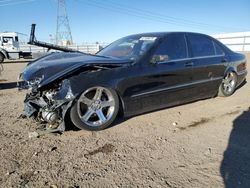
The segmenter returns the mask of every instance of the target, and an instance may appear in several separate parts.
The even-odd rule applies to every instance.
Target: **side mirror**
[[[150,63],[155,64],[161,62],[168,61],[169,60],[169,56],[167,55],[153,55],[150,61]]]

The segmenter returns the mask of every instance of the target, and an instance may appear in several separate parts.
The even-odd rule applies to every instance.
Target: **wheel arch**
[[[8,54],[5,50],[0,48],[0,54],[1,54],[5,57],[3,58],[8,58]]]
[[[222,97],[226,97],[230,96],[234,93],[237,88],[237,84],[238,76],[237,71],[233,68],[235,67],[229,67],[225,72],[223,76],[223,79],[218,89],[218,91],[217,95]],[[236,82],[234,87],[231,92],[230,90],[228,94],[227,91],[223,91],[223,90],[222,86],[224,81],[227,74],[228,74],[231,73],[235,74],[235,78],[236,80],[235,79]]]
[[[116,88],[112,88],[117,94],[118,95],[119,103],[119,108],[118,115],[124,116],[125,108],[125,104],[121,94]]]
[[[225,71],[223,76],[225,76],[227,73],[232,72],[236,74],[238,77],[237,71],[235,67],[230,66],[228,67],[227,68]]]
[[[97,83],[93,84],[95,83],[89,85],[82,88],[77,92],[75,93],[75,97],[72,102],[68,110],[76,103],[78,99],[81,95],[83,92],[92,87],[96,87],[97,86],[109,88],[115,91],[118,97],[119,101],[119,115],[124,115],[125,107],[125,103],[123,99],[122,95],[117,86],[117,83],[116,85],[113,81],[113,83]]]
[[[80,74],[69,78],[73,94],[75,95],[75,99],[73,101],[71,106],[75,105],[74,104],[84,91],[85,91],[89,88],[99,86],[109,88],[115,91],[118,97],[119,101],[119,115],[123,115],[125,111],[125,102],[122,95],[122,92],[119,86],[120,84],[120,80],[119,76],[115,76],[120,74],[111,75],[109,71],[101,71],[99,72],[94,72],[90,74]]]

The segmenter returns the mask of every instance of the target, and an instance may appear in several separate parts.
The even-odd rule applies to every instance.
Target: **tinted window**
[[[207,37],[201,35],[197,35],[189,34],[188,36],[190,44],[192,51],[194,57],[207,56],[215,55],[215,52],[212,40],[211,40]]]
[[[214,44],[216,55],[224,55],[224,53],[220,46],[215,42],[214,43]]]
[[[187,58],[187,51],[185,38],[184,34],[172,34],[167,36],[166,36],[162,43],[160,44],[155,53],[155,55],[166,55],[168,56],[168,60],[173,60],[178,59]]]

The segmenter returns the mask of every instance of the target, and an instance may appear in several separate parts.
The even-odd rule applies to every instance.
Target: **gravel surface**
[[[25,63],[4,63],[4,71],[0,77],[0,187],[113,187],[183,187],[187,188],[200,187],[249,187],[250,183],[250,110],[250,87],[249,82],[240,88],[233,96],[226,98],[217,97],[138,116],[125,120],[110,128],[99,132],[77,131],[70,130],[60,134],[48,134],[37,137],[33,133],[37,125],[31,120],[18,118],[22,111],[25,92],[19,92],[15,87],[15,82],[21,70],[25,67]]]

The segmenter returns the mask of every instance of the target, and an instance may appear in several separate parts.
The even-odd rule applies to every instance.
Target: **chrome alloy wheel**
[[[100,126],[104,124],[109,121],[112,117],[114,113],[115,109],[115,101],[113,96],[111,92],[103,87],[94,87],[87,90],[83,93],[82,94],[77,102],[77,112],[79,117],[81,121],[89,126],[94,127]]]
[[[224,93],[228,94],[232,94],[234,91],[236,87],[236,83],[237,79],[235,74],[233,72],[229,72],[225,77],[222,82],[222,88]]]

